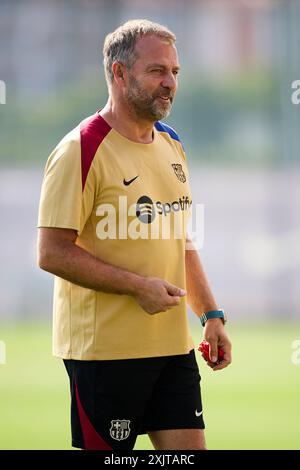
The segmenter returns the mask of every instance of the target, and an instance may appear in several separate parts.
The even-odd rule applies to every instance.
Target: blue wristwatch
[[[207,321],[207,320],[215,318],[220,318],[223,322],[225,324],[227,320],[227,318],[224,312],[224,310],[220,309],[216,310],[214,310],[208,311],[202,314],[199,318],[202,325],[204,327]]]

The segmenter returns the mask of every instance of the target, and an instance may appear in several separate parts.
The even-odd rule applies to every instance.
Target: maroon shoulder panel
[[[108,123],[101,117],[98,112],[82,121],[80,125],[81,154],[82,187],[82,191],[84,188],[87,176],[93,160],[99,146],[111,129]]]

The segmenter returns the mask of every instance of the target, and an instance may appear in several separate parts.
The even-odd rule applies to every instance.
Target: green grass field
[[[212,372],[198,355],[202,379],[202,388],[207,444],[210,449],[300,449],[300,367],[291,363],[291,345],[293,340],[300,339],[300,325],[269,324],[252,326],[246,325],[228,328],[234,347],[234,361],[229,369],[219,372]],[[51,356],[51,328],[44,325],[32,325],[2,326],[0,330],[0,339],[6,343],[7,364],[0,366],[0,449],[70,449],[69,408],[69,392],[67,379],[62,362]],[[137,442],[135,449],[152,449],[148,436],[140,436]],[[194,339],[199,344],[201,337],[201,327],[194,329]]]

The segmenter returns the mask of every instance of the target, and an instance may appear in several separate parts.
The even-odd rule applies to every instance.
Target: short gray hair
[[[123,63],[128,69],[132,66],[137,58],[137,55],[134,50],[137,39],[146,35],[153,35],[172,43],[176,43],[176,36],[166,27],[156,23],[143,19],[135,19],[127,22],[119,27],[114,31],[108,34],[105,39],[103,49],[103,62],[106,80],[109,87],[113,83],[113,77],[112,64],[116,61]]]

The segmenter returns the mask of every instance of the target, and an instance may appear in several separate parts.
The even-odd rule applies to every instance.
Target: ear
[[[119,86],[123,86],[124,84],[124,76],[125,68],[123,64],[119,62],[113,62],[112,66],[113,76],[114,74],[114,79]]]

